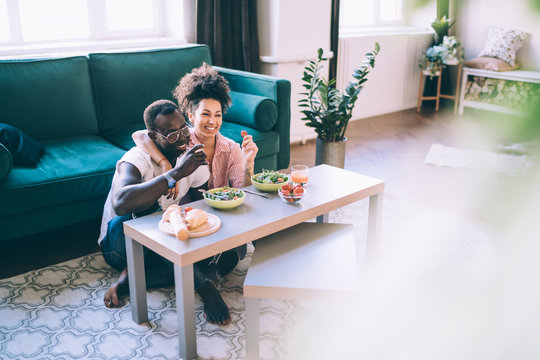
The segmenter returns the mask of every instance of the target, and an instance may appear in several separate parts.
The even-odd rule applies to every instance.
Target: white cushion
[[[521,48],[525,40],[529,34],[528,33],[512,30],[506,30],[493,27],[488,30],[488,38],[483,49],[478,56],[484,56],[497,58],[506,62],[513,67],[515,66],[516,55],[517,51]]]

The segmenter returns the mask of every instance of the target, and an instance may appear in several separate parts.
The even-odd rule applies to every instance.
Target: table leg
[[[178,322],[178,329],[180,356],[185,360],[197,359],[196,328],[195,303],[193,266],[192,264],[181,267],[174,263],[175,286],[176,294],[176,303]]]
[[[373,263],[377,255],[380,237],[380,230],[381,224],[382,210],[383,192],[373,195],[369,199],[369,214],[368,218],[367,241],[367,257],[368,263]]]
[[[135,323],[140,324],[148,320],[147,300],[146,289],[146,283],[144,265],[143,246],[129,237],[125,235],[128,276],[131,308],[132,310],[132,318]]]
[[[259,308],[260,300],[257,298],[245,298],[245,322],[246,344],[246,360],[255,360],[259,359],[259,329],[260,325],[259,320]]]
[[[322,215],[316,217],[316,222],[319,223],[328,223],[329,219],[329,213],[326,213]]]

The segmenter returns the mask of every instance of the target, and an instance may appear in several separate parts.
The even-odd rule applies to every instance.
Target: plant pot
[[[344,138],[344,140],[335,142],[328,142],[317,138],[316,143],[316,165],[326,164],[341,168],[345,168],[344,167],[346,148],[346,144],[347,138]]]
[[[450,65],[455,65],[459,64],[459,60],[456,58],[448,57],[450,58],[445,59],[445,64]]]
[[[440,70],[433,71],[426,69],[427,70],[423,70],[423,74],[427,76],[439,76],[440,74]]]

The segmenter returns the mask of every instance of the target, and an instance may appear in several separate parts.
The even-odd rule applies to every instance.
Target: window
[[[0,0],[0,53],[4,53],[2,49],[31,49],[59,46],[66,48],[74,48],[81,44],[100,43],[118,43],[135,40],[174,37],[178,45],[178,38],[183,38],[183,11],[182,0]]]
[[[402,6],[403,0],[364,0],[360,1],[354,0],[340,0],[340,30],[353,31],[368,27],[386,26],[395,25],[403,25],[403,13]]]

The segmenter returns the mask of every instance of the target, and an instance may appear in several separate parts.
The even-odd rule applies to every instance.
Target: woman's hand
[[[179,192],[179,183],[177,182],[174,188],[170,189],[168,189],[164,195],[166,194],[167,195],[167,199],[169,199],[172,197],[175,201],[177,197]],[[172,167],[169,161],[165,158],[163,158],[159,163],[159,165],[163,173],[168,171],[172,169]]]
[[[253,168],[254,160],[258,151],[258,148],[253,139],[251,135],[246,135],[243,137],[243,141],[241,146],[242,150],[242,154],[244,159],[245,165],[248,167]]]

